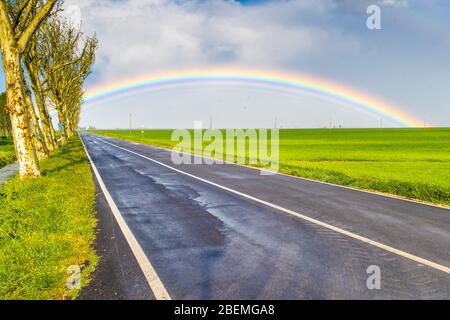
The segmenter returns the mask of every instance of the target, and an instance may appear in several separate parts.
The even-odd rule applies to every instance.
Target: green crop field
[[[280,171],[289,174],[358,188],[378,191],[439,204],[450,205],[450,128],[429,128],[425,129],[288,129],[280,130]],[[94,133],[116,138],[170,148],[176,145],[178,141],[171,141],[172,130],[137,130],[129,132],[128,130],[98,130]]]
[[[0,168],[14,161],[15,157],[15,153],[14,146],[11,140],[10,139],[4,140],[3,141],[0,137]]]

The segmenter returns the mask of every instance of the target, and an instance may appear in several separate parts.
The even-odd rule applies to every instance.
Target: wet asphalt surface
[[[261,176],[258,170],[227,164],[203,165],[172,165],[169,151],[153,147],[82,133],[82,138],[107,188],[129,227],[155,269],[172,298],[177,299],[450,299],[450,275],[446,273],[394,254],[192,178],[103,142],[106,141],[133,151],[199,177],[300,213],[321,221],[443,265],[450,266],[450,210],[332,186],[281,175]],[[81,296],[87,299],[104,298],[149,299],[153,296],[121,234],[108,240],[112,227],[99,231],[98,246],[109,252],[97,271],[97,277]],[[369,290],[367,286],[367,267],[377,265],[381,272],[381,289]],[[108,220],[111,227],[115,223],[104,202],[99,211],[100,226]],[[110,253],[118,240],[123,253]],[[120,269],[129,270],[130,275],[120,274]],[[131,266],[124,269],[122,262]],[[111,291],[121,292],[112,296]],[[116,225],[115,233],[121,233]]]
[[[146,279],[141,269],[117,223],[103,193],[102,193],[97,181],[95,181],[97,191],[95,208],[98,221],[96,231],[96,239],[94,247],[100,260],[92,276],[93,279],[91,285],[81,290],[78,300],[154,300],[155,298],[149,287]]]

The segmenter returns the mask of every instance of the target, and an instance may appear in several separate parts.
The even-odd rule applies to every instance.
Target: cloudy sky
[[[429,126],[450,126],[450,0],[332,0],[266,1],[250,0],[240,1],[226,0],[65,0],[66,12],[80,12],[83,30],[88,34],[96,33],[100,44],[94,70],[86,85],[87,89],[94,86],[149,73],[207,67],[269,69],[312,75],[388,101]],[[216,127],[271,127],[276,118],[279,125],[286,127],[322,127],[332,125],[348,127],[379,127],[382,116],[343,107],[308,96],[287,94],[241,85],[199,85],[185,88],[149,92],[85,107],[82,116],[82,125],[93,125],[99,128],[126,128],[131,114],[134,127],[168,128],[192,126],[194,119],[208,122],[211,116]],[[375,3],[381,7],[382,30],[370,30],[366,27],[367,7]],[[385,126],[399,126],[386,117]]]

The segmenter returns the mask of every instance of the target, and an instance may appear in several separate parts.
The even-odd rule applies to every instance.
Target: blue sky
[[[89,34],[95,32],[99,38],[100,46],[94,71],[86,85],[88,87],[149,73],[203,66],[242,67],[283,70],[310,74],[387,100],[429,125],[450,126],[450,64],[448,56],[450,49],[450,0],[340,0],[262,1],[254,0],[236,1],[102,0],[65,0],[65,6],[80,9],[84,30]],[[152,92],[122,99],[85,109],[82,115],[82,124],[113,128],[127,126],[129,112],[134,115],[136,127],[189,127],[195,119],[207,121],[212,116],[216,126],[270,126],[276,117],[281,125],[287,127],[324,127],[331,122],[346,127],[376,127],[381,120],[379,115],[350,110],[308,97],[294,96],[237,86],[233,87],[202,87],[161,92]],[[381,7],[382,29],[369,31],[366,26],[366,9],[372,3]],[[396,126],[396,123],[384,118],[386,125]]]

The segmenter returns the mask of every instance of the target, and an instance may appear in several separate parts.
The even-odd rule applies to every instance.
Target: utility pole
[[[210,117],[210,127],[211,131],[213,127],[213,119],[214,118]]]
[[[275,118],[274,128],[277,129],[277,118]]]
[[[130,112],[129,117],[129,131],[131,135],[132,127],[132,115]]]

